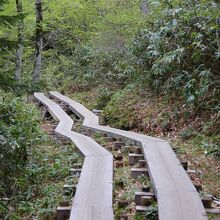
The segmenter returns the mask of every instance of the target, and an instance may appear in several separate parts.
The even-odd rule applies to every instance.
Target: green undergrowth
[[[178,137],[171,140],[171,145],[174,147],[178,147],[178,157],[184,160],[189,161],[189,169],[195,170],[197,172],[197,176],[202,182],[202,194],[210,194],[220,199],[220,188],[219,181],[220,177],[219,168],[219,147],[218,142],[219,136],[208,137],[200,134],[197,134],[192,138],[188,140],[184,140]]]
[[[63,186],[65,184],[76,184],[78,177],[69,177],[69,169],[73,163],[78,163],[80,155],[76,150],[75,146],[70,144],[62,145],[54,140],[45,140],[42,145],[37,145],[29,149],[28,162],[21,176],[17,179],[14,187],[12,188],[14,191],[7,201],[0,201],[0,216],[4,219],[38,219],[45,220],[54,219],[56,208],[60,202],[66,201],[70,201],[72,195],[64,195]],[[16,192],[16,187],[23,188],[22,192]],[[3,193],[5,188],[3,188]]]
[[[70,201],[71,195],[67,196],[63,196],[63,184],[76,184],[78,177],[69,177],[69,169],[73,163],[79,163],[83,159],[74,146],[68,143],[63,144],[59,141],[51,138],[44,133],[41,128],[47,127],[49,122],[41,121],[40,113],[34,104],[28,102],[26,97],[19,97],[11,93],[5,93],[0,90],[0,219],[8,220],[15,219],[39,219],[43,220],[50,219],[54,219],[54,215],[58,204],[66,199]]]
[[[156,204],[154,204],[150,206],[148,210],[149,211],[147,211],[142,214],[137,214],[134,219],[135,220],[154,220],[158,219],[158,210]]]

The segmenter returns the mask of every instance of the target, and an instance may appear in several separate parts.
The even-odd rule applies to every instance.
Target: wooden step
[[[128,157],[128,159],[129,165],[133,165],[137,163],[143,156],[144,155],[140,154],[130,153]]]
[[[140,205],[141,203],[141,197],[146,196],[151,197],[154,201],[155,199],[155,194],[151,192],[136,192],[135,195],[135,203],[136,205]]]
[[[154,201],[153,197],[149,196],[142,196],[141,199],[141,204],[139,205],[143,206],[147,206],[151,205]]]
[[[70,195],[74,196],[76,192],[77,186],[78,185],[73,185],[65,184],[63,188],[64,188],[64,195],[70,196]]]
[[[117,141],[119,142],[114,142],[114,148],[112,148],[116,151],[120,149],[125,146],[125,143],[123,142]]]
[[[140,205],[135,207],[136,209],[136,213],[144,213],[148,211],[149,209],[149,207],[147,206],[143,206]]]
[[[142,175],[147,176],[148,176],[148,172],[147,168],[131,168],[131,178],[137,179],[138,177]]]
[[[202,202],[204,206],[204,208],[211,208],[212,203],[213,199],[210,197],[209,197],[205,196],[207,197],[202,197]]]
[[[56,212],[56,219],[59,220],[64,220],[69,219],[72,206],[58,206]]]
[[[220,208],[207,208],[205,209],[208,214],[220,214]]]
[[[78,169],[72,168],[70,170],[71,175],[79,175],[81,173],[82,169]]]

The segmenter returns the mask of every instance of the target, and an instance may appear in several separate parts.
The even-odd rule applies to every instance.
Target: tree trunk
[[[15,73],[15,79],[19,84],[21,80],[22,67],[22,63],[23,47],[24,47],[23,44],[24,38],[23,34],[24,30],[24,23],[23,18],[19,18],[18,27],[18,47],[16,53],[16,58],[15,62],[16,66]],[[18,15],[22,15],[23,11],[22,4],[21,0],[16,0],[16,7]]]
[[[219,16],[216,20],[216,24],[218,27],[216,31],[216,39],[218,48],[218,52],[220,52],[220,18]]]
[[[141,6],[141,10],[144,15],[147,15],[149,10],[148,9],[147,0],[143,0]]]
[[[36,49],[35,55],[34,68],[32,77],[32,81],[34,84],[39,82],[40,78],[41,69],[42,61],[42,56],[43,38],[43,22],[42,5],[42,0],[37,0],[35,1],[36,9],[36,42],[35,51]]]

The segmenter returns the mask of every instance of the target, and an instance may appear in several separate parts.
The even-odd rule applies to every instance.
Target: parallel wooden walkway
[[[158,203],[159,219],[162,220],[208,220],[207,216],[199,195],[187,174],[172,149],[168,142],[163,140],[128,131],[121,130],[99,125],[99,117],[79,103],[64,96],[57,92],[50,92],[50,95],[61,100],[70,107],[70,108],[75,114],[84,119],[83,126],[92,130],[107,134],[114,137],[120,137],[126,140],[131,140],[142,147],[147,164],[151,180],[153,183]]]
[[[59,123],[55,130],[55,133],[60,136],[71,139],[72,141],[84,155],[85,157],[79,181],[73,203],[71,211],[70,220],[113,220],[112,196],[113,174],[113,156],[108,151],[103,148],[91,138],[75,132],[71,131],[73,125],[73,121],[64,111],[60,106],[49,99],[42,93],[35,93],[34,95],[37,100],[45,106],[46,106],[51,114]]]

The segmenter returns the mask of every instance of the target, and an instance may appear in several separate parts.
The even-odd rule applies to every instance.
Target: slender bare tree
[[[218,51],[220,52],[220,18],[219,16],[216,20],[216,24],[218,27],[218,29],[216,29],[216,39],[218,47]]]
[[[148,10],[148,5],[147,0],[142,0],[141,6],[141,10],[144,15],[148,14],[149,8]]]
[[[38,83],[40,79],[41,68],[42,64],[42,56],[43,38],[43,21],[42,4],[42,0],[35,0],[36,10],[36,36],[35,55],[34,68],[32,76],[32,82],[34,83]]]
[[[24,36],[23,34],[24,30],[24,21],[22,16],[23,10],[22,4],[21,0],[16,0],[16,7],[18,15],[20,15],[20,17],[18,23],[18,47],[16,51],[16,57],[15,62],[16,66],[15,73],[15,80],[19,83],[21,81],[22,67],[22,59],[24,45],[23,47]]]

